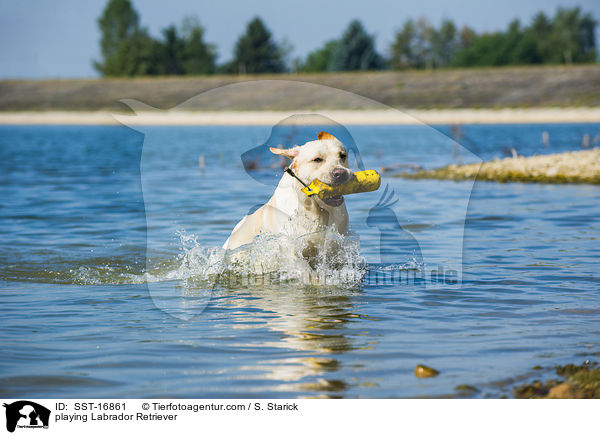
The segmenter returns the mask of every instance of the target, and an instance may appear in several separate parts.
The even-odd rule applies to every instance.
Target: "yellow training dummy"
[[[308,197],[316,195],[321,199],[325,199],[342,195],[375,191],[380,187],[381,181],[380,175],[374,170],[366,170],[364,171],[354,172],[352,178],[346,183],[331,186],[324,183],[317,179],[315,179],[309,186],[301,189]]]

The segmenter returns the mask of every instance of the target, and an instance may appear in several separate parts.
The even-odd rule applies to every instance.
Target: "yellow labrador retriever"
[[[318,240],[312,240],[311,246],[319,246],[318,235],[324,233],[319,230],[326,226],[334,229],[341,234],[346,233],[348,226],[348,216],[343,197],[339,196],[323,200],[313,196],[309,198],[300,190],[304,187],[298,179],[307,185],[317,178],[328,185],[342,184],[350,180],[352,173],[348,166],[348,156],[346,148],[339,140],[329,133],[321,132],[316,140],[288,149],[269,148],[272,153],[284,156],[292,160],[290,167],[293,176],[288,172],[284,173],[270,200],[252,214],[246,216],[236,225],[227,241],[223,244],[223,249],[234,249],[251,242],[260,234],[283,234],[294,237],[310,235]],[[314,256],[314,249],[304,253],[304,256]]]

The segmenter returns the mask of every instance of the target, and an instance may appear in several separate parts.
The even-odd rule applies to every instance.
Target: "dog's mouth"
[[[325,199],[321,200],[327,205],[333,207],[337,207],[343,204],[344,200],[343,196],[338,196],[332,197]]]

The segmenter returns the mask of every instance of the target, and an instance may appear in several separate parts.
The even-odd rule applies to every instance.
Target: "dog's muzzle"
[[[334,168],[331,172],[331,185],[338,185],[346,183],[350,178],[350,172],[344,168]],[[321,200],[327,205],[333,207],[338,207],[344,203],[344,199],[342,195],[336,196]]]
[[[344,168],[336,168],[331,171],[331,173],[332,185],[336,185],[345,183],[346,182],[350,179],[350,172]]]

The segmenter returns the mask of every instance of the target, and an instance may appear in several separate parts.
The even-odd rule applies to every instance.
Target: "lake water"
[[[384,172],[381,192],[346,197],[353,233],[346,243],[342,278],[336,268],[319,268],[323,282],[302,282],[242,267],[241,278],[223,275],[232,268],[220,247],[240,217],[268,199],[281,172],[260,146],[314,136],[323,126],[302,126],[271,131],[271,127],[145,127],[143,133],[125,127],[97,126],[1,126],[0,131],[0,395],[4,397],[211,397],[215,398],[362,397],[460,397],[456,386],[469,383],[479,390],[470,397],[510,396],[514,382],[550,375],[554,364],[600,359],[600,186],[405,180]],[[580,149],[584,133],[597,142],[600,124],[496,125],[463,126],[459,132],[449,126],[354,126],[335,135],[348,134],[360,152],[364,169],[406,164],[430,167],[507,156],[512,148],[525,155]],[[278,239],[255,245],[249,257],[266,272],[294,272],[293,249]],[[413,373],[416,364],[425,364],[441,371],[436,378],[418,379]],[[376,207],[385,187],[399,201]],[[402,247],[417,240],[418,249],[411,264]],[[542,144],[543,131],[549,132],[549,144]],[[456,137],[463,146],[456,146],[445,134]],[[243,170],[241,154],[253,171]],[[531,371],[538,364],[545,370]]]

